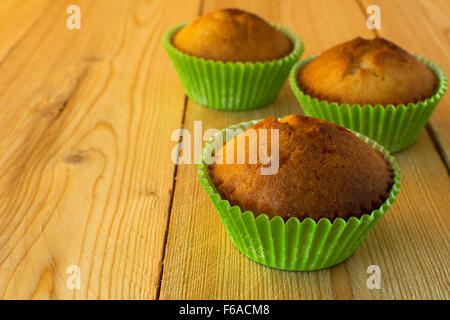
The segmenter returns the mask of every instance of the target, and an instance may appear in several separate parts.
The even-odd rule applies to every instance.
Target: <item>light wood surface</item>
[[[319,53],[331,46],[357,36],[372,37],[377,33],[390,39],[412,52],[431,58],[450,72],[449,48],[449,1],[282,0],[225,0],[161,0],[147,1],[107,0],[75,1],[81,7],[81,30],[66,29],[67,7],[74,1],[5,0],[0,2],[0,295],[5,299],[354,299],[449,299],[449,244],[450,182],[445,162],[450,154],[450,101],[448,93],[433,115],[427,128],[411,148],[396,155],[402,171],[402,186],[397,201],[351,258],[336,267],[316,272],[289,272],[271,269],[252,262],[237,251],[227,236],[218,216],[198,181],[195,165],[174,165],[170,153],[177,143],[171,140],[172,131],[182,127],[192,130],[194,121],[202,120],[203,129],[224,127],[243,121],[302,112],[287,83],[274,103],[258,110],[245,112],[224,112],[207,109],[187,99],[169,59],[161,46],[161,35],[171,26],[194,19],[198,14],[225,7],[238,7],[252,11],[271,21],[282,23],[299,34],[305,45],[304,57]],[[370,4],[380,5],[382,29],[375,32],[367,28],[365,8]],[[378,265],[381,270],[381,289],[369,290],[366,285],[368,265]],[[80,289],[69,289],[67,268],[73,264],[80,267]]]

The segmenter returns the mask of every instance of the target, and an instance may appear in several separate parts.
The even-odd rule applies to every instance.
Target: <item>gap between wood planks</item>
[[[426,124],[425,129],[428,134],[430,137],[434,147],[437,153],[447,169],[447,170],[450,175],[450,161],[449,156],[445,151],[444,147],[440,144],[439,140],[431,123],[428,121]],[[362,2],[362,0],[355,0],[360,8],[363,14],[363,16],[367,17],[367,13],[365,8]],[[375,36],[380,37],[381,36],[378,31],[377,29],[372,29],[372,33],[373,32]]]
[[[181,135],[178,141],[179,145],[177,153],[177,162],[174,167],[173,178],[171,192],[168,207],[168,213],[166,227],[164,237],[162,252],[162,262],[160,268],[159,281],[156,293],[156,300],[160,300],[160,292],[162,283],[162,279],[164,271],[164,265],[169,229],[170,221],[173,205],[173,201],[175,192],[176,184],[176,177],[178,172],[178,168],[179,154],[181,150],[181,146],[180,143],[182,142],[183,136]],[[184,128],[185,118],[188,101],[188,97],[185,95],[184,103],[184,107],[181,126],[182,130]]]
[[[178,164],[176,163],[174,167],[173,176],[173,181],[172,185],[170,198],[168,206],[168,211],[166,227],[163,246],[162,258],[162,262],[160,268],[159,277],[159,281],[156,294],[156,300],[160,300],[160,294],[162,282],[164,271],[164,264],[166,256],[166,248],[168,237],[170,221],[173,208],[173,203],[176,185],[176,179],[178,172]],[[425,129],[432,141],[435,149],[450,174],[450,164],[442,147],[437,137],[434,133],[434,130],[429,122],[427,122]],[[185,94],[183,113],[181,123],[182,130],[185,126],[185,122],[188,103],[189,99]],[[355,0],[358,6],[361,10],[363,17],[367,17],[367,13],[365,8],[361,0]],[[199,16],[203,14],[204,6],[204,0],[200,0],[199,4],[199,8],[197,14]],[[381,37],[377,29],[372,30],[374,36]],[[178,142],[182,142],[182,136],[181,136]],[[177,155],[177,160],[179,160],[179,151]]]
[[[162,251],[162,262],[160,268],[159,277],[159,281],[156,293],[156,300],[160,300],[160,294],[162,282],[164,271],[164,265],[166,254],[166,249],[168,237],[171,215],[173,207],[173,203],[176,185],[176,178],[178,171],[178,165],[180,149],[179,148],[177,155],[177,162],[174,167],[173,178],[171,192],[168,207],[168,211],[167,220]],[[181,123],[181,129],[183,129],[185,125],[185,121],[188,102],[189,98],[185,95],[184,103],[183,112]],[[204,4],[204,0],[200,0],[199,7],[197,12],[197,16],[203,15]],[[182,142],[183,136],[181,134],[178,143]]]
[[[445,151],[444,147],[439,143],[439,139],[433,127],[430,122],[427,122],[426,126],[425,128],[428,133],[435,148],[439,156],[447,169],[448,174],[450,175],[450,161],[449,156]]]
[[[362,12],[363,16],[367,18],[367,13],[361,0],[355,0],[357,3]],[[380,36],[377,29],[375,28],[371,30],[377,38],[378,37]]]

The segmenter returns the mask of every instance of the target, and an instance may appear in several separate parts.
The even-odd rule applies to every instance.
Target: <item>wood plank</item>
[[[378,224],[354,255],[344,263],[327,270],[312,272],[288,272],[267,268],[251,261],[238,252],[228,238],[215,210],[197,180],[196,166],[179,165],[173,208],[171,215],[161,291],[161,299],[337,299],[448,298],[448,208],[450,187],[445,168],[434,148],[427,132],[423,132],[417,143],[407,151],[397,154],[403,174],[403,186],[397,201],[387,215]],[[371,32],[365,27],[365,16],[356,2],[336,1],[250,1],[246,3],[206,1],[204,12],[220,7],[240,7],[257,13],[269,20],[281,22],[298,32],[306,44],[306,56],[322,51],[330,46],[358,35],[371,36]],[[262,118],[271,115],[279,116],[299,112],[298,104],[289,89],[285,87],[276,101],[269,106],[255,111],[234,113],[209,110],[189,101],[185,126],[192,131],[193,120],[202,120],[204,128],[222,128],[241,121]],[[367,288],[367,267],[373,264],[381,267],[382,289],[373,291]]]
[[[214,209],[197,180],[197,175],[195,166],[179,165],[173,208],[171,216],[161,292],[162,299],[294,299],[325,299],[354,297],[356,293],[351,290],[354,285],[345,265],[329,270],[314,272],[287,272],[271,269],[254,263],[239,253],[228,238]],[[271,21],[280,22],[298,32],[305,44],[306,48],[304,57],[319,53],[331,45],[350,39],[358,34],[368,37],[373,33],[365,27],[365,20],[356,1],[255,1],[243,2],[233,1],[205,1],[204,12],[223,7],[238,7],[254,12]],[[277,100],[271,105],[258,110],[238,113],[209,110],[189,101],[185,125],[187,129],[192,130],[194,120],[202,120],[204,130],[210,128],[221,128],[243,121],[267,117],[268,115],[281,116],[292,113],[301,113],[301,109],[287,85],[286,85]],[[316,21],[320,16],[320,24]]]
[[[284,272],[259,265],[240,255],[228,238],[215,211],[198,182],[195,165],[178,166],[174,194],[172,188],[175,167],[170,160],[170,133],[181,126],[185,97],[172,65],[160,45],[161,35],[168,27],[194,18],[202,1],[138,1],[118,0],[78,1],[82,11],[82,30],[65,29],[66,8],[72,1],[6,0],[0,2],[0,162],[0,297],[44,299],[121,298],[162,298],[331,299],[449,298],[448,217],[450,182],[428,133],[424,131],[414,147],[397,155],[403,172],[403,186],[397,202],[348,261],[333,268],[317,272]],[[299,33],[306,45],[305,57],[358,35],[369,37],[374,33],[365,28],[364,4],[353,0],[269,1],[205,0],[203,12],[222,7],[240,7],[257,13],[269,20],[282,23]],[[434,1],[417,4],[426,14],[406,10],[396,1],[392,12],[388,2],[382,2],[382,19],[392,17],[411,24],[409,13],[419,19],[405,31],[395,23],[381,31],[395,33],[401,43],[413,37],[427,41],[419,29],[424,28],[437,51],[436,39],[448,41],[448,2]],[[204,128],[222,128],[240,121],[302,112],[286,84],[275,103],[259,110],[235,113],[210,110],[189,101],[184,126],[192,131],[193,120],[202,120]],[[372,264],[380,265],[383,288],[373,291],[366,289],[366,267]],[[448,138],[448,119],[442,103],[438,110],[443,119],[430,120],[440,142]],[[70,290],[66,284],[69,265],[79,265],[81,272],[81,290]],[[434,51],[421,46],[416,51],[441,63],[442,52],[433,58]],[[172,207],[163,270],[162,263],[168,212]],[[160,295],[158,286],[164,270]]]
[[[395,42],[410,52],[424,56],[434,61],[443,67],[448,78],[450,74],[450,60],[447,55],[450,50],[450,43],[449,39],[450,33],[450,2],[447,0],[410,0],[406,1],[396,0],[362,0],[362,4],[366,7],[370,4],[379,5],[381,12],[381,25],[382,29],[378,31],[380,35]],[[450,95],[448,91],[432,115],[429,122],[430,126],[430,130],[450,171]]]
[[[402,172],[402,190],[394,206],[372,231],[355,254],[344,263],[327,270],[312,272],[288,272],[267,268],[251,261],[238,252],[228,238],[215,210],[197,180],[196,168],[192,166],[179,166],[175,196],[171,217],[161,293],[162,299],[350,299],[449,299],[447,279],[449,275],[448,250],[448,211],[450,184],[445,175],[446,170],[435,151],[429,136],[425,132],[410,150],[397,154]],[[369,290],[366,286],[367,277],[366,268],[374,264],[381,268],[382,286],[380,290]],[[191,116],[190,112],[194,113],[196,120],[204,110],[199,105],[189,104],[187,126]],[[202,118],[204,124],[216,122],[217,113]]]
[[[170,133],[181,124],[185,97],[178,80],[165,53],[161,45],[161,36],[169,26],[192,19],[198,11],[199,1],[172,0],[171,5],[182,6],[184,10],[169,10],[167,2],[157,1],[150,2],[117,0],[77,1],[81,9],[81,30],[68,30],[65,25],[67,7],[72,1],[55,1],[26,33],[19,43],[10,40],[8,53],[0,67],[0,240],[0,298],[76,298],[156,298],[160,281],[161,265],[174,170],[174,165],[170,160]],[[69,275],[66,271],[69,265],[79,265],[81,278],[81,289],[73,290],[66,285]],[[22,21],[35,20],[37,1],[31,1],[21,9]],[[15,30],[13,18],[11,24],[1,23],[2,30]],[[0,17],[9,15],[13,7],[2,7]],[[44,8],[46,1],[39,3]]]

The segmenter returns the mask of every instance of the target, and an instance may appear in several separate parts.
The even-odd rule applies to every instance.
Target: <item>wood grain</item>
[[[271,269],[257,264],[246,258],[235,249],[225,232],[215,210],[198,182],[195,167],[184,165],[179,166],[173,207],[171,216],[161,292],[161,299],[231,299],[236,298],[259,299],[365,299],[448,298],[448,210],[450,185],[445,173],[445,169],[425,131],[414,147],[398,156],[404,174],[402,191],[397,202],[354,255],[347,261],[331,269],[313,272],[289,272]],[[355,1],[283,1],[282,10],[278,3],[257,1],[241,3],[230,1],[205,1],[204,12],[220,7],[240,7],[257,13],[269,20],[282,22],[299,33],[306,45],[306,56],[320,52],[331,45],[351,38],[357,35],[371,36],[372,32],[365,27],[365,16]],[[252,112],[227,113],[205,109],[190,100],[187,108],[185,126],[192,130],[193,120],[202,120],[204,128],[222,128],[241,121],[263,118],[269,115],[281,116],[291,113],[300,113],[300,108],[286,86],[276,101],[270,106]],[[373,264],[379,265],[382,272],[382,289],[373,291],[366,287],[367,267]],[[186,199],[188,193],[192,198]]]
[[[0,114],[0,296],[6,298],[144,298],[153,299],[157,295],[174,169],[174,165],[170,160],[170,145],[161,141],[169,141],[171,131],[180,126],[183,114],[184,94],[174,73],[166,72],[171,66],[160,44],[162,34],[169,26],[193,18],[198,11],[199,1],[173,1],[172,5],[183,5],[183,10],[171,11],[164,1],[77,1],[82,13],[80,30],[66,29],[66,9],[71,1],[55,1],[49,6],[44,2],[31,1],[20,6],[21,21],[34,21],[15,36],[2,50],[4,59],[1,65]],[[71,290],[65,285],[68,277],[66,270],[69,265],[79,265],[81,273],[81,290]],[[0,24],[2,35],[15,25]]]
[[[377,31],[380,35],[397,43],[410,52],[424,56],[439,64],[445,71],[448,77],[450,74],[450,60],[447,55],[450,50],[450,2],[446,0],[408,0],[404,1],[398,0],[377,0],[373,1],[362,0],[363,5],[367,7],[370,4],[379,5],[381,13],[381,25],[382,29]],[[429,129],[442,156],[447,165],[448,170],[450,170],[450,94],[447,93],[442,100],[430,118]]]
[[[49,1],[42,0],[44,1],[25,0],[21,1],[9,0],[0,1],[0,30],[5,31],[0,34],[0,65],[7,56],[27,35],[27,34],[42,16],[49,5]]]
[[[302,112],[287,83],[274,103],[258,110],[243,112],[225,112],[207,109],[187,99],[174,70],[161,45],[161,35],[171,26],[194,19],[200,13],[223,7],[241,7],[295,30],[305,42],[305,57],[319,53],[331,46],[359,35],[369,38],[376,33],[366,28],[365,0],[225,0],[153,0],[78,0],[82,15],[81,30],[68,30],[65,25],[67,17],[66,9],[73,1],[27,0],[6,0],[0,2],[0,179],[0,297],[6,299],[404,299],[449,299],[449,224],[450,184],[447,171],[435,144],[448,154],[450,144],[448,94],[431,119],[430,131],[436,135],[434,143],[426,129],[411,148],[396,155],[402,170],[402,187],[396,203],[349,260],[333,268],[315,272],[285,272],[256,264],[239,253],[228,238],[217,214],[198,181],[195,165],[174,165],[169,157],[176,142],[170,140],[172,131],[183,126],[192,131],[194,121],[202,120],[203,129],[224,127],[243,121]],[[374,0],[382,9],[382,34],[409,49],[437,61],[448,71],[448,2],[411,0],[407,2]],[[366,268],[373,264],[381,267],[381,290],[368,290]],[[81,288],[69,289],[67,268],[72,265],[80,266]]]

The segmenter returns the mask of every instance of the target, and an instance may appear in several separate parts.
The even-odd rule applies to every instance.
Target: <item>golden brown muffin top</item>
[[[281,58],[289,54],[293,50],[293,45],[290,39],[284,34],[256,15],[237,9],[222,9],[202,15],[179,31],[173,38],[173,45],[180,50],[186,53],[197,57],[219,61],[228,62],[260,62],[269,61]]]
[[[240,206],[242,212],[250,210],[256,215],[266,213],[269,217],[280,216],[285,220],[294,216],[301,220],[309,217],[317,221],[323,217],[333,220],[338,217],[346,219],[352,216],[359,217],[363,214],[370,214],[373,210],[378,209],[387,198],[389,191],[393,184],[393,172],[381,153],[372,148],[346,129],[327,121],[296,115],[291,115],[279,120],[270,117],[251,127],[258,132],[262,129],[279,129],[279,169],[276,175],[260,175],[260,160],[255,164],[248,164],[249,142],[247,138],[246,164],[213,164],[209,166],[211,178],[221,196],[233,205]],[[236,137],[215,153],[215,159],[223,158],[227,148],[232,142],[235,146],[234,153],[239,149],[237,140],[244,141]]]
[[[324,52],[318,57],[310,62],[299,72],[299,84],[302,90],[313,98],[330,102],[357,104],[383,104],[381,105],[415,103],[430,97],[434,92],[437,82],[437,78],[429,68],[406,51],[389,41],[379,37],[369,40],[358,38],[338,45]]]

